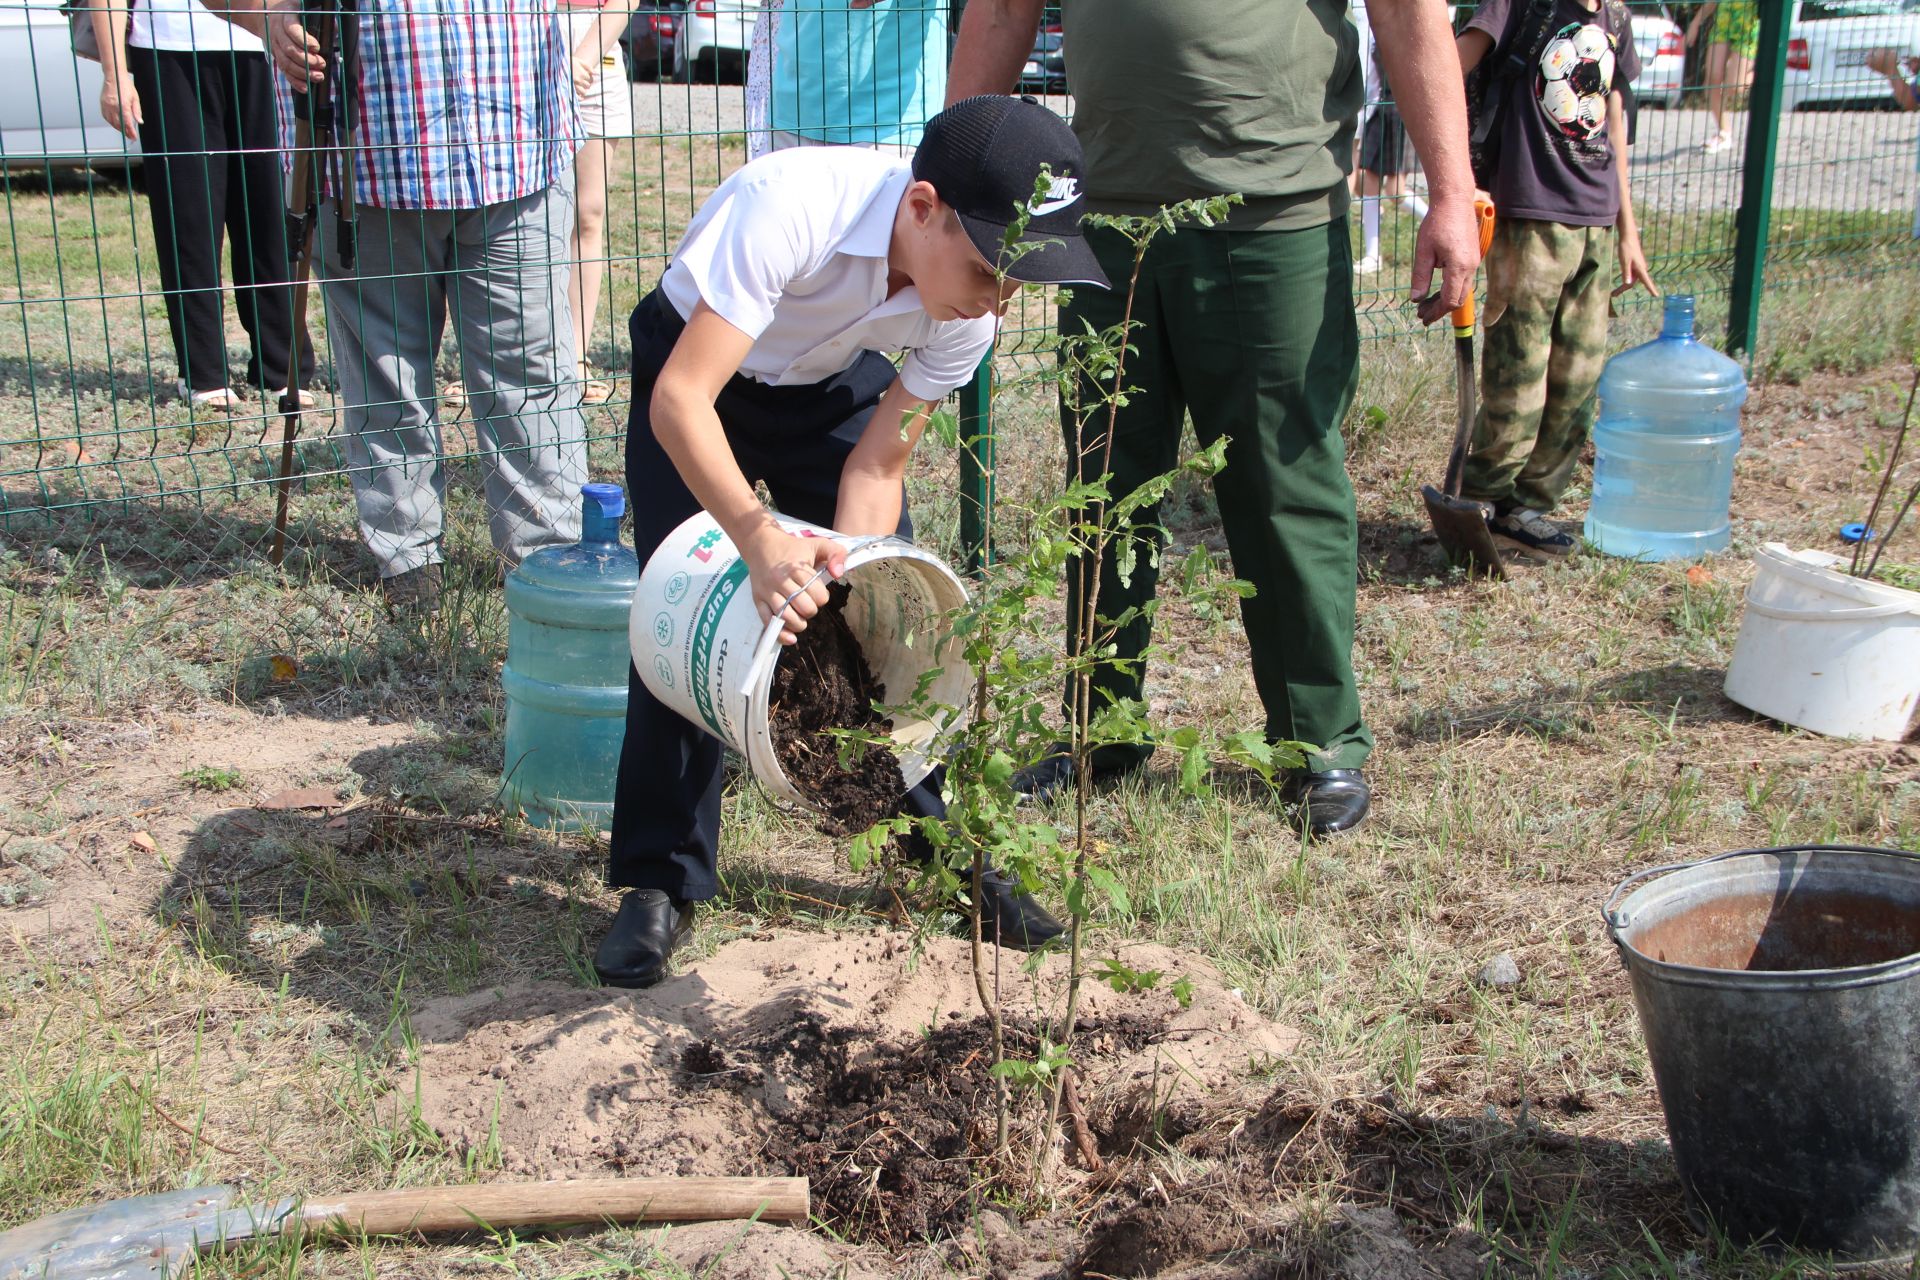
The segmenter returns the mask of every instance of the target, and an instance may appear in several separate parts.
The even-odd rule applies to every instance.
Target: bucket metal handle
[[[1601,913],[1618,943],[1620,931],[1631,925],[1631,915],[1614,910],[1616,905],[1629,888],[1653,877],[1703,866],[1734,858],[1760,854],[1776,854],[1817,850],[1882,854],[1920,860],[1920,853],[1905,850],[1864,846],[1840,845],[1791,845],[1757,849],[1735,850],[1688,862],[1666,864],[1644,869],[1631,875],[1617,885],[1603,904]]]

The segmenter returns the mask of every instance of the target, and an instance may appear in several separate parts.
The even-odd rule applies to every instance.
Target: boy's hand
[[[1644,288],[1651,296],[1661,297],[1658,287],[1653,282],[1637,231],[1623,231],[1618,238],[1618,255],[1620,270],[1620,283],[1612,291],[1611,297],[1619,297],[1637,285]]]
[[[847,552],[837,541],[821,538],[802,538],[774,525],[743,547],[743,554],[748,563],[755,602],[763,620],[772,620],[777,609],[784,625],[780,638],[781,644],[794,645],[810,619],[828,602],[827,582],[845,574]]]

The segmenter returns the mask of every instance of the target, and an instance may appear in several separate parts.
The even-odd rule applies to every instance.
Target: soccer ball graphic
[[[1605,123],[1608,97],[1613,79],[1615,57],[1610,40],[1602,29],[1593,24],[1571,23],[1549,40],[1541,55],[1536,91],[1542,109],[1566,137],[1584,140],[1595,136]]]

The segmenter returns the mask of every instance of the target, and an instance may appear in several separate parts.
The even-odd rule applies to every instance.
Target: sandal
[[[580,361],[577,366],[577,380],[582,388],[582,405],[601,405],[609,401],[613,393],[613,387],[609,381],[592,377],[590,366],[584,361]]]
[[[302,410],[316,408],[318,404],[317,396],[304,388],[299,391],[298,407]],[[276,410],[286,394],[286,388],[262,392],[264,400]]]
[[[179,397],[188,401],[190,408],[198,408],[231,411],[241,406],[241,398],[232,388],[224,386],[205,390],[191,391],[184,379],[175,381],[175,389]]]

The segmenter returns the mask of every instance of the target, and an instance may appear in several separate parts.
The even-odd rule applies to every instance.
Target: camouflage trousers
[[[1605,361],[1614,233],[1612,227],[1582,227],[1535,220],[1500,218],[1486,260],[1488,287],[1478,415],[1462,482],[1463,495],[1510,509],[1518,506],[1549,513],[1562,498],[1595,418],[1595,388]]]

